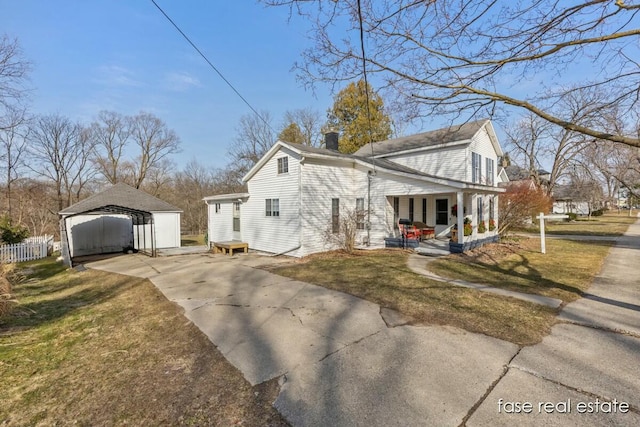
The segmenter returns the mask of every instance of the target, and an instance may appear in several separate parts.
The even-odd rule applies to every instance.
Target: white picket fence
[[[39,236],[27,238],[21,243],[9,245],[0,245],[0,262],[6,263],[27,261],[45,258],[53,248],[53,236],[48,235],[46,236]]]

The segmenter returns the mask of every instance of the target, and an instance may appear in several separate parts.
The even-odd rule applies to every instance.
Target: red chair
[[[404,238],[409,239],[419,239],[421,234],[419,230],[414,226],[409,224],[406,224],[401,220],[398,225],[401,233]]]

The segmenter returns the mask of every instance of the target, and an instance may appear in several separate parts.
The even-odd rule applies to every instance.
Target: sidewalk
[[[640,376],[637,371],[640,366],[640,218],[623,236],[618,238],[605,261],[604,267],[589,289],[586,297],[567,305],[558,316],[560,323],[553,327],[551,333],[539,344],[522,349],[507,366],[505,373],[489,392],[482,403],[469,419],[467,426],[503,426],[516,425],[527,426],[554,425],[597,426],[602,425],[633,426],[640,425]],[[508,413],[514,406],[505,407],[504,402],[531,403],[531,413]]]

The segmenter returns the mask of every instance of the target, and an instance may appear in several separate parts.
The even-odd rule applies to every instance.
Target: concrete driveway
[[[123,256],[91,263],[87,267],[149,278],[168,298],[184,308],[185,316],[197,325],[252,385],[278,377],[281,381],[281,391],[274,405],[295,426],[361,426],[555,425],[640,425],[640,337],[630,330],[624,334],[566,323],[554,327],[551,335],[538,345],[522,349],[511,343],[449,327],[414,327],[397,322],[385,323],[379,306],[349,295],[275,275],[256,267],[281,261],[255,255],[228,256],[204,254],[151,259],[140,255]],[[593,402],[597,399],[623,401],[632,405],[629,412],[578,414],[577,402]],[[638,325],[640,291],[636,274],[632,302],[605,307],[631,311],[621,314],[627,321]],[[532,413],[511,414],[498,404],[502,402],[532,403]],[[572,413],[548,412],[538,404],[552,402],[558,409],[569,399]],[[625,255],[636,257],[634,267],[640,264],[640,249]]]

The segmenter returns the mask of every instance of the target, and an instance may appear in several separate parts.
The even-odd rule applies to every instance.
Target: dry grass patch
[[[408,253],[400,250],[359,251],[352,255],[348,255],[336,252],[309,257],[295,263],[269,268],[278,274],[343,292],[369,300],[383,307],[391,308],[411,317],[419,324],[435,324],[450,325],[524,345],[539,342],[549,331],[554,322],[556,311],[542,306],[430,280],[412,272],[406,266]]]
[[[551,234],[568,235],[614,236],[620,236],[624,234],[630,225],[634,223],[638,218],[634,215],[630,218],[627,211],[620,214],[614,213],[608,213],[600,217],[584,218],[579,218],[578,220],[566,222],[562,221],[554,222],[546,222],[546,232]],[[534,227],[526,231],[535,231],[539,232],[539,227],[534,223]]]
[[[56,425],[60,424],[103,425],[287,425],[271,405],[277,394],[277,385],[273,381],[253,388],[200,331],[183,317],[178,307],[164,298],[149,281],[93,270],[81,272],[61,269],[52,259],[23,265],[28,274],[25,281],[13,286],[19,304],[11,315],[0,318],[0,393],[3,397],[0,413],[4,425]]]
[[[181,246],[201,246],[206,245],[205,239],[205,235],[204,234],[200,234],[198,235],[182,235],[181,238]]]
[[[430,263],[428,268],[435,273],[448,278],[465,280],[520,292],[542,295],[560,299],[567,303],[580,298],[582,294],[590,285],[594,277],[600,270],[611,245],[610,242],[571,241],[548,238],[546,244],[547,254],[540,254],[540,238],[524,238],[503,243],[487,245],[479,249],[462,254],[453,254]]]

